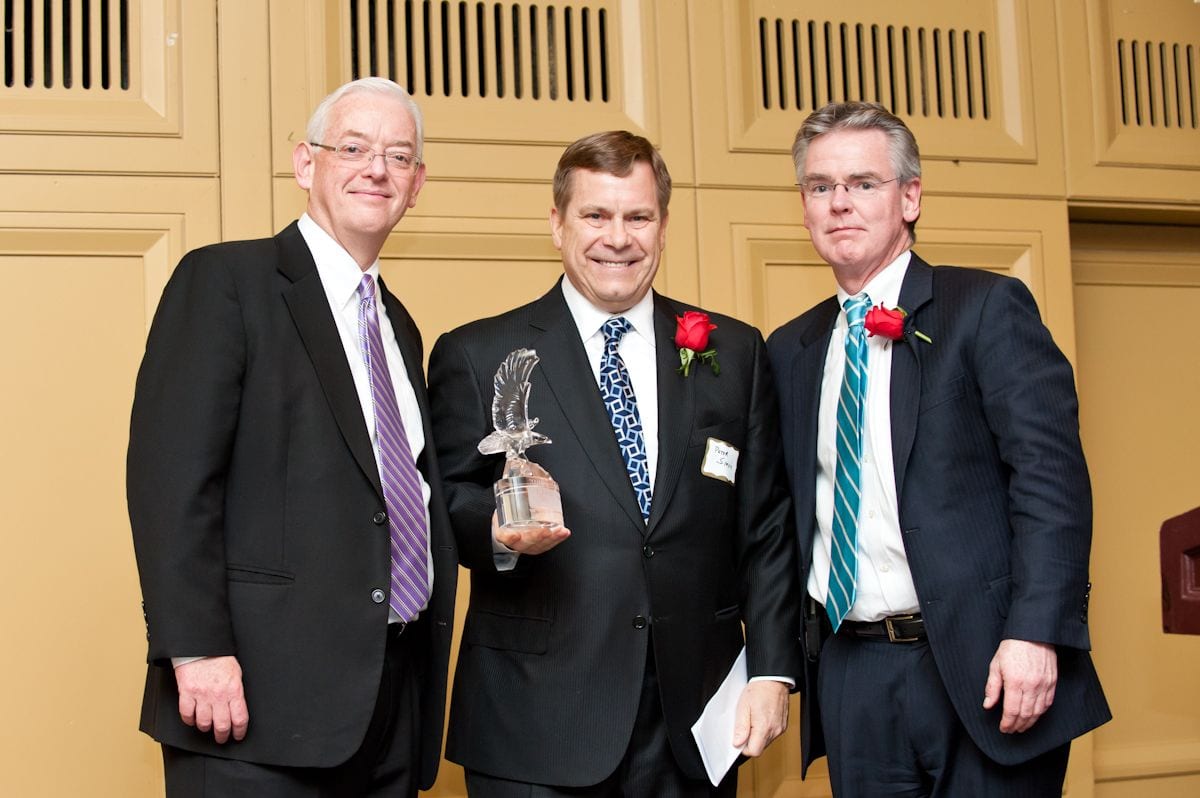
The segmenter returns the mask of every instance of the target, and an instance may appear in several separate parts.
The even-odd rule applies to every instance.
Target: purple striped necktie
[[[376,303],[375,280],[368,274],[363,276],[359,289],[359,329],[361,349],[369,377],[379,450],[380,475],[386,506],[390,532],[391,572],[389,606],[404,621],[416,618],[430,594],[427,560],[427,534],[426,513],[420,481],[397,404],[396,396],[384,352]]]

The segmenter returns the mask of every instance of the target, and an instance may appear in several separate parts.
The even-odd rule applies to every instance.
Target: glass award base
[[[537,527],[561,526],[564,521],[559,488],[554,480],[544,476],[506,476],[496,482],[494,488],[499,526],[509,529],[519,529]]]

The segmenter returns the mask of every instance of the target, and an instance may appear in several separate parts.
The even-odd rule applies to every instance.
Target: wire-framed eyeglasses
[[[393,172],[402,173],[415,169],[422,161],[408,151],[391,149],[381,152],[376,152],[362,144],[351,142],[333,146],[315,142],[308,142],[312,146],[333,152],[340,160],[353,164],[359,164],[372,161],[376,156],[381,156],[387,168]]]

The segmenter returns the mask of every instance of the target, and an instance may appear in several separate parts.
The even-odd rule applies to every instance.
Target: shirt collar
[[[888,308],[894,308],[898,305],[901,288],[911,257],[911,250],[906,250],[876,275],[863,287],[863,291],[869,296],[872,306],[882,305]],[[845,301],[851,297],[839,284],[837,291],[839,305],[844,307]],[[840,324],[844,324],[844,309],[841,314]]]
[[[332,306],[343,309],[351,302],[357,301],[357,293],[364,273],[378,280],[380,264],[378,259],[364,272],[350,254],[306,213],[299,218],[298,227],[314,259],[320,279]]]
[[[561,281],[562,293],[583,341],[587,341],[595,335],[599,334],[604,323],[611,318],[622,316],[628,320],[636,333],[648,342],[652,349],[655,345],[655,339],[653,323],[654,305],[653,291],[649,291],[632,307],[621,313],[613,313],[597,308],[579,292],[565,274]]]

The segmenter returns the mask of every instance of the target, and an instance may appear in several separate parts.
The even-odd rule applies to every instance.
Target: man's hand
[[[738,701],[732,744],[749,757],[759,756],[774,739],[782,734],[787,728],[789,705],[789,688],[787,684],[771,680],[761,680],[748,683],[743,690]]]
[[[495,539],[513,551],[523,555],[534,555],[543,553],[553,548],[571,535],[570,530],[563,526],[559,525],[549,527],[535,526],[518,531],[510,529],[501,528],[498,523],[497,513],[493,512],[492,519],[492,532]]]
[[[245,738],[249,719],[248,710],[244,697],[241,668],[234,656],[205,657],[176,667],[175,672],[179,696],[179,713],[184,723],[206,733],[212,730],[217,743],[225,743],[231,735],[239,741]]]
[[[1057,657],[1054,645],[1006,638],[1000,644],[990,664],[983,707],[986,711],[996,706],[1003,691],[1003,710],[999,730],[1004,733],[1023,732],[1031,728],[1053,703],[1057,680]]]
[[[495,536],[498,541],[514,551],[523,555],[534,555],[543,553],[553,548],[571,535],[570,530],[562,526],[542,527],[536,526],[519,531],[495,527]]]

